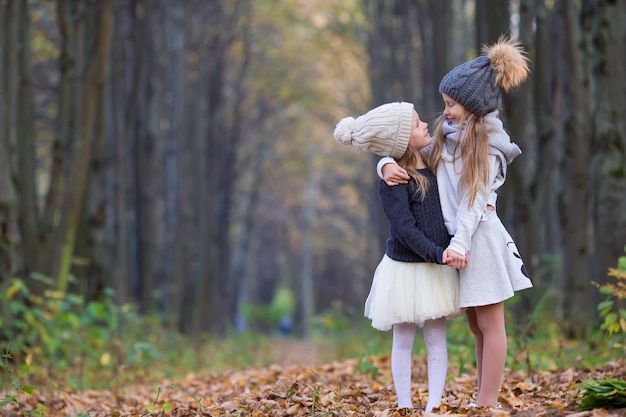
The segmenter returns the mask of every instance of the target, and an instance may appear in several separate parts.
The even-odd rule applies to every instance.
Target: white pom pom
[[[345,145],[350,145],[352,142],[352,133],[354,126],[356,120],[352,117],[346,117],[339,122],[336,127],[334,132],[334,136],[337,141]]]

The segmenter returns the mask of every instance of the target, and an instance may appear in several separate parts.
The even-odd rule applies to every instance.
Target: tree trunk
[[[510,172],[511,175],[507,181],[515,184],[512,188],[519,190],[526,189],[533,178],[529,173],[533,171],[534,160],[533,155],[534,136],[528,134],[529,128],[533,123],[533,111],[530,101],[531,88],[534,75],[533,69],[534,63],[534,43],[532,37],[534,22],[534,15],[531,9],[532,0],[521,0],[519,6],[519,33],[517,40],[522,44],[530,60],[531,72],[528,81],[505,97],[505,108],[502,116],[506,118],[512,141],[516,142],[523,151],[523,155],[515,160]],[[516,214],[516,219],[521,220],[520,228],[522,233],[529,223],[530,210],[528,206],[533,201],[527,201],[527,203],[517,202],[517,208],[522,216]],[[521,246],[528,248],[532,240],[528,239],[528,243]],[[527,252],[522,250],[522,254]]]
[[[131,259],[134,263],[133,275],[135,283],[135,296],[141,312],[155,312],[156,301],[161,297],[158,284],[162,276],[161,249],[163,234],[163,157],[164,145],[161,135],[161,121],[160,107],[163,91],[161,81],[166,60],[161,49],[163,35],[161,31],[164,11],[162,5],[154,7],[153,3],[142,0],[135,5],[136,22],[133,35],[136,58],[133,76],[134,81],[131,94],[132,114],[128,122],[131,147],[131,166],[130,202],[132,213],[131,236]]]
[[[55,287],[60,291],[66,291],[69,280],[69,275],[72,259],[74,255],[76,238],[82,215],[86,193],[86,188],[93,141],[96,112],[101,98],[100,93],[104,82],[105,70],[109,59],[113,24],[113,0],[104,0],[98,4],[97,44],[94,58],[89,64],[80,97],[80,112],[77,118],[77,128],[73,154],[74,167],[70,184],[67,188],[70,192],[66,201],[67,226],[63,233],[63,245],[59,270]]]
[[[32,79],[30,65],[31,60],[30,20],[28,12],[28,0],[22,0],[14,3],[18,13],[20,48],[17,49],[17,56],[19,79],[19,84],[17,94],[17,130],[16,135],[17,158],[17,176],[16,180],[20,203],[19,218],[22,240],[23,255],[25,262],[25,275],[36,270],[39,251],[38,242],[38,211],[36,193],[35,173],[34,128],[34,111]]]
[[[518,89],[505,96],[505,107],[503,116],[506,120],[512,141],[518,144],[522,150],[523,154],[515,160],[509,169],[506,184],[503,188],[501,202],[497,203],[499,210],[502,214],[503,220],[515,240],[530,276],[537,285],[536,277],[539,269],[541,217],[539,210],[541,203],[537,201],[539,197],[531,188],[536,181],[536,160],[535,137],[529,133],[533,122],[533,110],[531,101],[532,83],[534,76],[532,70],[529,79]],[[533,67],[534,47],[532,36],[535,17],[532,11],[531,4],[533,0],[522,0],[519,4],[519,35],[517,39],[522,43],[531,61],[531,68]],[[534,304],[529,298],[534,297],[533,292],[521,292],[521,301],[516,307],[515,317],[517,322],[527,322],[526,316],[531,311]],[[517,194],[524,192],[525,198],[512,198]],[[508,207],[501,203],[508,203]]]
[[[456,61],[454,55],[450,53],[449,45],[453,44],[454,31],[450,30],[440,31],[437,22],[454,22],[451,27],[457,27],[454,14],[453,13],[453,1],[426,0],[416,1],[417,12],[416,17],[416,25],[419,30],[421,41],[420,55],[421,59],[420,65],[421,71],[418,71],[421,86],[419,97],[414,98],[417,110],[421,115],[421,119],[431,124],[431,114],[437,114],[443,107],[441,95],[438,90],[439,84],[444,75],[454,67]]]
[[[163,27],[167,60],[164,96],[162,100],[163,114],[162,119],[166,122],[163,128],[165,146],[164,153],[164,209],[163,244],[161,248],[162,277],[159,285],[162,289],[163,294],[162,299],[164,313],[173,318],[175,323],[179,312],[174,301],[181,291],[175,287],[182,279],[176,272],[177,253],[176,248],[176,237],[180,224],[180,216],[181,208],[189,203],[179,201],[179,190],[182,178],[179,174],[180,154],[182,139],[181,131],[184,124],[185,108],[185,24],[185,6],[181,4],[166,5],[166,20]]]
[[[222,326],[215,320],[205,320],[204,317],[214,317],[219,315],[220,295],[220,274],[227,274],[226,270],[219,269],[224,234],[225,206],[221,181],[226,173],[220,170],[229,145],[220,141],[223,128],[219,115],[223,102],[222,87],[225,76],[225,48],[222,30],[222,24],[225,18],[225,13],[222,6],[218,0],[212,0],[206,4],[203,12],[210,23],[206,39],[206,55],[202,54],[200,77],[204,78],[202,84],[206,89],[202,92],[203,100],[206,104],[205,115],[206,122],[202,130],[198,129],[196,140],[200,143],[197,150],[203,154],[199,158],[200,182],[199,203],[200,245],[201,261],[196,291],[193,295],[194,310],[191,319],[192,332],[197,335],[204,331],[217,329]]]
[[[606,281],[608,268],[616,265],[619,257],[624,255],[626,239],[626,81],[623,77],[626,73],[626,62],[623,56],[623,49],[626,42],[626,29],[623,24],[626,14],[626,3],[605,1],[596,2],[587,1],[583,2],[585,33],[589,34],[589,48],[593,54],[593,63],[592,72],[595,85],[593,100],[593,148],[591,161],[592,173],[592,219],[594,226],[594,238],[591,279],[602,284]],[[600,301],[596,293],[595,303]]]
[[[16,162],[13,158],[16,141],[16,110],[18,70],[17,59],[17,45],[25,42],[19,40],[19,20],[18,16],[20,3],[13,1],[2,0],[0,4],[0,56],[4,64],[0,66],[0,150],[0,205],[0,285],[9,277],[22,275],[23,271],[22,257],[19,250],[22,244],[18,221],[19,217],[19,204],[15,181],[17,176],[16,167]]]
[[[236,218],[234,222],[238,225],[234,244],[232,268],[231,276],[236,277],[239,281],[237,292],[235,322],[235,328],[238,333],[245,333],[248,329],[248,322],[243,308],[251,303],[251,293],[256,283],[255,277],[250,268],[250,259],[253,259],[254,242],[258,241],[256,221],[256,210],[259,204],[261,190],[265,175],[263,168],[270,157],[268,145],[264,142],[254,146],[255,152],[251,156],[249,165],[244,165],[248,168],[239,170],[242,174],[240,178],[246,178],[240,182],[240,187],[244,187],[243,181],[247,186],[247,190],[243,194],[248,197],[243,201],[239,201],[240,214]],[[291,288],[291,281],[286,283]]]
[[[539,238],[540,245],[538,249],[540,253],[557,255],[560,251],[560,224],[555,200],[559,170],[553,168],[554,162],[560,160],[560,154],[557,150],[555,138],[555,123],[558,119],[561,90],[558,77],[553,80],[557,85],[551,86],[552,74],[561,72],[560,60],[551,60],[550,56],[558,56],[550,47],[550,17],[543,0],[535,0],[535,19],[536,29],[535,33],[532,86],[533,84],[534,118],[536,128],[535,141],[536,145],[534,154],[536,162],[535,173],[528,188],[533,198],[533,206],[530,211],[543,219]],[[541,275],[537,272],[532,276],[537,285],[545,280],[547,284],[554,284],[560,281],[557,270]],[[531,247],[529,262],[534,263],[533,252]],[[537,260],[546,262],[545,256]]]
[[[59,227],[58,218],[62,217],[63,207],[63,200],[70,171],[68,167],[71,162],[71,147],[73,132],[71,127],[74,123],[76,108],[77,65],[76,56],[78,45],[76,37],[77,30],[76,25],[82,8],[76,7],[76,3],[68,0],[57,0],[57,22],[61,38],[59,65],[60,75],[59,88],[59,108],[57,132],[53,138],[49,187],[41,217],[41,235],[40,240],[42,248],[38,266],[40,271],[51,276],[57,276],[61,256],[60,252],[63,227]]]
[[[589,163],[591,131],[589,100],[589,79],[585,70],[586,66],[585,53],[578,24],[579,18],[575,4],[569,1],[563,1],[565,32],[565,60],[569,73],[569,79],[565,86],[571,105],[565,124],[565,177],[567,181],[564,185],[563,195],[560,204],[563,224],[564,270],[564,277],[566,288],[564,299],[566,320],[572,336],[583,337],[589,328],[591,307],[590,302],[589,258],[590,250],[588,212],[589,214]]]
[[[205,220],[201,210],[201,201],[205,192],[205,178],[202,172],[202,166],[206,153],[206,139],[203,133],[206,131],[206,102],[202,94],[208,81],[207,76],[200,71],[207,40],[201,29],[206,21],[205,9],[206,5],[194,0],[185,4],[185,20],[188,27],[185,49],[197,59],[187,61],[187,81],[185,87],[186,94],[180,105],[185,111],[184,123],[181,123],[179,132],[180,136],[177,166],[178,185],[177,198],[179,202],[178,213],[178,224],[175,234],[175,255],[174,272],[175,280],[172,284],[172,308],[176,325],[182,332],[194,332],[194,313],[203,307],[195,304],[201,279],[207,238],[203,235],[204,228],[201,223]]]
[[[88,170],[87,181],[87,189],[81,212],[81,221],[78,229],[74,252],[76,261],[72,269],[75,276],[80,277],[81,292],[89,300],[100,297],[104,288],[110,287],[111,270],[108,265],[113,265],[113,259],[110,255],[112,246],[108,237],[107,220],[112,214],[109,182],[112,158],[108,158],[107,151],[108,147],[105,142],[105,129],[107,125],[105,117],[104,89],[109,79],[104,76],[102,82],[98,84],[95,93],[95,105],[93,123],[93,136],[91,148],[91,159]],[[84,18],[86,28],[85,35],[86,44],[90,45],[98,39],[99,16],[97,8],[86,8]],[[92,61],[91,55],[88,60]]]
[[[162,91],[161,79],[163,75],[162,58],[162,34],[160,30],[163,24],[163,4],[149,6],[145,0],[142,5],[144,16],[144,30],[139,36],[139,47],[146,51],[139,61],[142,68],[140,79],[145,77],[141,98],[140,123],[136,126],[137,144],[135,157],[136,179],[135,189],[137,203],[138,243],[138,252],[141,268],[140,280],[141,284],[141,305],[143,313],[153,313],[157,311],[157,299],[160,270],[160,247],[162,243],[163,197],[163,179],[162,170],[163,144],[160,133],[160,116],[159,108]]]
[[[76,269],[75,275],[82,277],[85,282],[84,289],[87,299],[94,299],[100,296],[103,289],[111,286],[111,270],[109,266],[113,264],[108,225],[106,220],[112,216],[110,177],[112,158],[109,158],[105,141],[104,85],[100,84],[97,94],[97,101],[94,119],[94,135],[92,156],[88,178],[89,182],[85,218],[79,228],[80,232],[75,251],[84,262],[79,263],[82,267]]]
[[[481,49],[484,44],[490,44],[498,40],[501,35],[510,35],[510,4],[509,0],[476,0],[476,16],[475,20],[476,40],[476,48],[477,54],[480,53]]]
[[[111,218],[106,220],[111,223],[110,249],[113,262],[111,269],[115,291],[115,299],[120,305],[134,300],[133,291],[137,278],[132,272],[130,250],[134,236],[131,232],[132,221],[129,197],[129,181],[131,177],[131,158],[129,150],[133,141],[129,126],[135,113],[130,106],[132,88],[127,86],[135,73],[134,69],[136,65],[133,50],[135,19],[132,5],[123,4],[117,6],[115,13],[116,29],[114,33],[111,63],[111,74],[108,92],[107,109],[110,120],[107,140],[111,147],[112,169],[110,182],[111,192]]]
[[[306,197],[303,208],[302,252],[302,261],[300,289],[301,293],[299,297],[302,321],[301,326],[302,338],[309,338],[311,331],[311,322],[314,311],[314,267],[313,263],[314,257],[312,243],[315,218],[315,203],[317,200],[319,192],[319,171],[315,169],[315,151],[309,147],[308,153],[309,157],[307,159],[309,162],[308,179],[305,192]]]
[[[233,124],[240,123],[239,119],[231,120],[224,117],[226,108],[237,109],[238,93],[229,101],[230,97],[225,96],[224,86],[229,80],[229,52],[235,35],[239,29],[238,25],[243,1],[228,4],[214,0],[207,5],[208,22],[208,58],[203,62],[206,80],[207,126],[205,139],[207,146],[204,155],[202,178],[208,182],[202,186],[202,239],[208,239],[202,247],[204,257],[202,270],[203,277],[200,281],[195,301],[198,308],[194,313],[193,324],[196,333],[202,330],[209,330],[222,333],[232,326],[234,315],[234,307],[226,304],[230,301],[234,303],[235,295],[229,282],[230,260],[230,241],[229,234],[231,201],[235,176],[233,172],[239,139],[239,134]],[[215,317],[220,315],[223,320],[203,320],[203,317]]]
[[[223,167],[219,171],[227,174],[221,181],[224,192],[223,198],[226,206],[224,222],[221,227],[230,230],[232,223],[232,213],[234,209],[234,199],[237,194],[234,190],[236,186],[235,180],[238,176],[234,175],[237,159],[242,137],[243,123],[239,122],[245,119],[247,115],[243,108],[244,100],[248,94],[245,82],[249,74],[251,55],[251,39],[250,32],[251,18],[250,14],[251,6],[247,0],[235,2],[233,9],[228,10],[230,25],[234,28],[227,38],[226,46],[230,51],[234,42],[238,39],[239,50],[237,60],[229,63],[231,70],[225,74],[233,74],[229,81],[232,85],[229,103],[231,118],[226,124],[229,147],[224,159],[220,161]],[[231,262],[233,242],[228,233],[221,233],[221,242],[222,246],[220,270],[228,272],[221,275],[220,289],[221,297],[220,311],[228,316],[227,325],[231,328],[237,311],[237,297],[241,276],[231,274],[232,268]]]

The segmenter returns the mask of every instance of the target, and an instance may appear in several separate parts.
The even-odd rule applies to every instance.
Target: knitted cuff
[[[377,165],[377,172],[380,178],[383,179],[382,168],[385,164],[392,163],[397,165],[397,163],[394,158],[388,157],[384,157],[382,158],[381,158]]]

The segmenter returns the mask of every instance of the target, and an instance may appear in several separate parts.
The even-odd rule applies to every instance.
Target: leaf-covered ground
[[[37,415],[32,411],[45,409],[46,416],[268,416],[361,416],[382,417],[395,415],[395,396],[391,377],[389,356],[368,358],[365,363],[354,360],[316,365],[287,364],[215,375],[190,375],[180,380],[163,380],[154,385],[141,385],[113,391],[64,391],[48,392],[44,389],[37,389],[30,397],[22,398],[21,415]],[[502,410],[480,410],[467,408],[476,387],[475,370],[469,369],[461,374],[452,368],[443,403],[437,413],[418,412],[423,415],[564,416],[626,416],[625,409],[597,409],[592,411],[578,412],[581,390],[577,384],[589,378],[626,380],[626,361],[622,360],[594,369],[563,369],[551,371],[523,372],[507,372],[502,387],[500,399],[503,406]],[[413,375],[414,405],[425,404],[427,399],[426,366],[423,358],[415,357]],[[3,416],[19,412],[14,404],[4,409]]]

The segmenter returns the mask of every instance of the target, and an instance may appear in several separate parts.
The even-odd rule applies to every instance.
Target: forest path
[[[277,339],[271,342],[270,347],[271,352],[274,363],[280,366],[303,365],[314,365],[328,360],[329,351],[329,347],[322,343],[298,340],[284,339]]]

